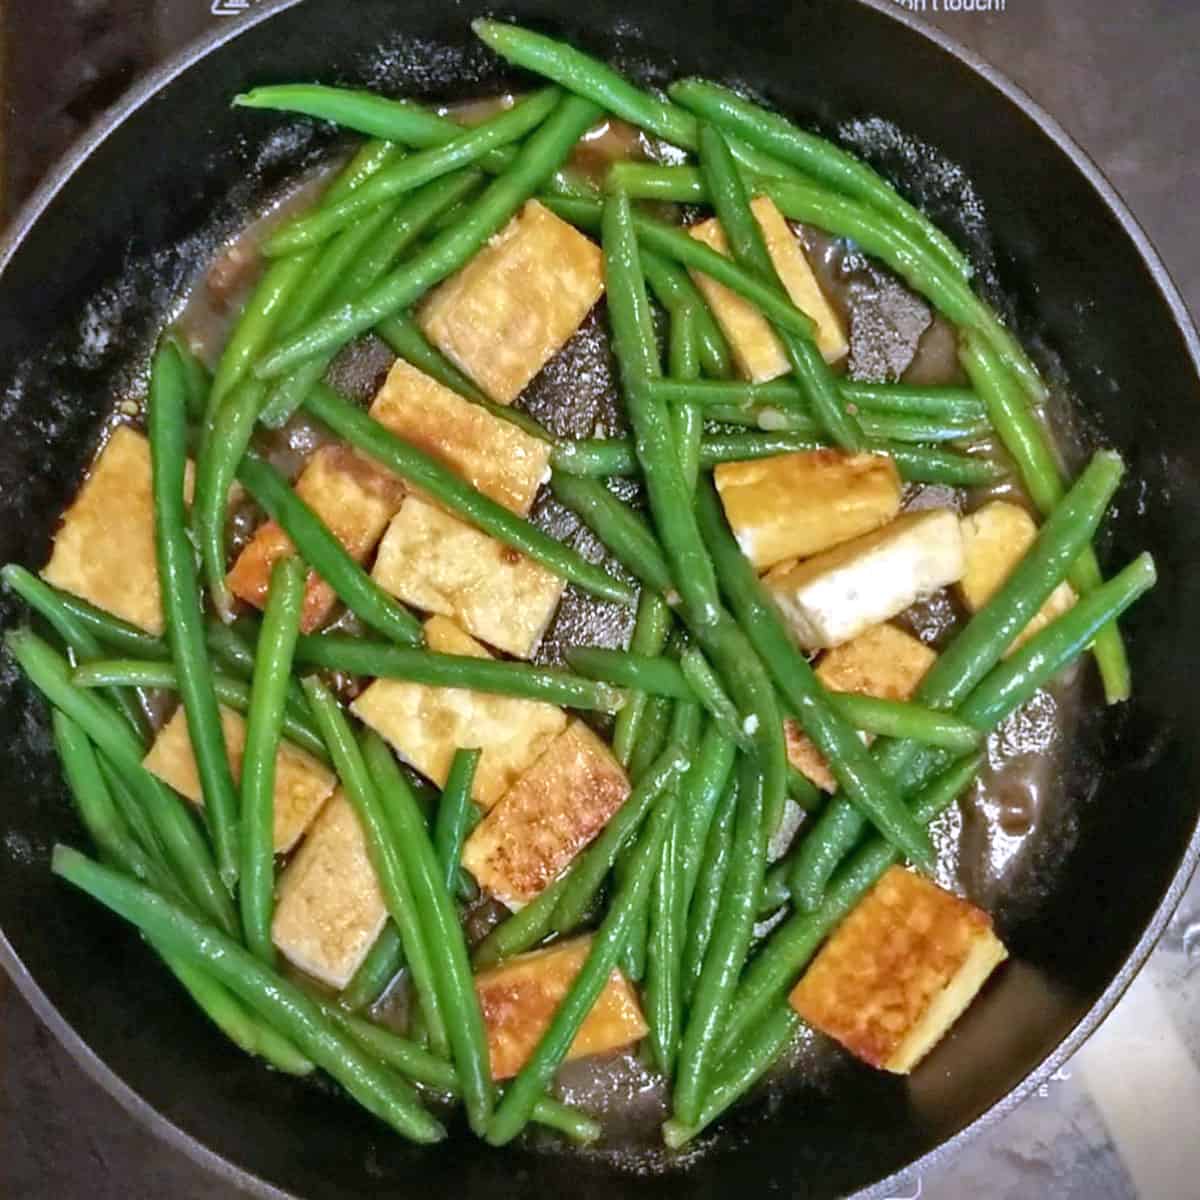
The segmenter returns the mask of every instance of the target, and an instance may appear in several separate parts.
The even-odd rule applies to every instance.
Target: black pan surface
[[[499,1155],[462,1136],[431,1150],[409,1147],[332,1093],[265,1073],[224,1044],[125,928],[50,877],[48,855],[55,840],[82,841],[64,796],[43,710],[7,660],[0,663],[0,958],[41,1016],[116,1097],[205,1164],[263,1194],[338,1197],[377,1191],[513,1198],[536,1194],[702,1196],[752,1189],[801,1196],[886,1195],[908,1163],[947,1151],[973,1127],[1008,1110],[1072,1052],[1122,992],[1163,926],[1200,851],[1197,835],[1200,720],[1190,691],[1198,656],[1196,531],[1200,526],[1200,347],[1183,305],[1145,237],[1097,171],[1046,114],[980,62],[909,21],[888,0],[775,0],[698,5],[682,0],[597,0],[585,10],[553,0],[529,0],[502,13],[568,37],[649,83],[695,72],[749,85],[788,112],[845,137],[924,204],[965,245],[1054,378],[1067,378],[1087,418],[1088,440],[1118,446],[1131,468],[1103,554],[1118,564],[1145,546],[1158,558],[1161,584],[1127,621],[1138,687],[1134,703],[1089,724],[1060,780],[1067,824],[1042,828],[1026,878],[994,915],[1015,959],[911,1084],[849,1065],[826,1083],[732,1116],[709,1151],[687,1169],[654,1176],[618,1172],[612,1163],[511,1151]],[[114,396],[142,394],[149,343],[220,241],[299,167],[329,152],[331,135],[319,126],[228,110],[227,97],[256,83],[296,79],[348,82],[434,98],[490,93],[512,80],[469,36],[474,8],[428,0],[294,0],[265,6],[156,73],[80,144],[25,207],[0,252],[0,560],[42,564],[56,523],[92,453]],[[20,619],[5,597],[0,621]]]

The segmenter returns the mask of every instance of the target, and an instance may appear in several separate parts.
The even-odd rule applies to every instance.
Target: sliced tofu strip
[[[553,705],[458,689],[432,687],[380,678],[367,687],[350,706],[357,717],[384,737],[404,760],[439,786],[444,786],[455,750],[463,746],[482,750],[472,797],[481,808],[490,809],[567,725],[566,713]],[[491,657],[483,647],[446,618],[435,615],[424,626],[427,647],[434,652]]]
[[[583,723],[576,719],[553,741],[542,756],[528,768],[474,830],[464,846],[462,861],[484,890],[514,910],[529,902],[567,868],[575,856],[597,836],[628,796],[631,787],[623,769],[604,743]]]
[[[386,923],[388,913],[369,855],[362,827],[350,801],[339,788],[322,810],[302,846],[279,878],[272,928],[272,940],[283,955],[300,970],[338,990],[347,986]]]
[[[353,559],[362,563],[371,553],[403,498],[405,487],[396,477],[348,447],[328,444],[315,452],[297,480],[294,489],[339,540]],[[233,594],[258,608],[265,606],[273,563],[293,550],[291,541],[275,521],[268,521],[256,531],[255,536],[240,554],[227,578]],[[336,593],[313,571],[307,579],[301,627],[304,632],[314,632],[326,622],[336,602]]]
[[[887,526],[802,562],[779,564],[764,579],[802,646],[811,650],[839,646],[876,624],[884,623],[918,600],[962,578],[965,566],[958,516],[951,509],[931,509],[902,515]]]
[[[761,571],[789,559],[806,558],[881,527],[895,518],[901,509],[902,483],[894,462],[885,455],[851,454],[836,450],[818,450],[781,455],[759,460],[717,464],[713,475],[728,521],[743,553]]]
[[[828,363],[837,362],[848,353],[848,342],[842,321],[821,289],[800,244],[774,203],[767,197],[759,197],[750,202],[774,266],[793,303],[814,321],[817,346]],[[727,338],[742,375],[754,382],[765,382],[787,373],[791,369],[786,353],[766,320],[751,303],[701,273],[691,272],[694,280],[704,295]],[[689,234],[724,255],[729,253],[726,235],[715,217],[690,227]]]
[[[466,400],[401,359],[395,363],[371,407],[370,415],[399,437],[439,461],[496,502],[523,516],[528,514],[539,486],[549,480],[550,446],[476,404]]]
[[[556,610],[565,585],[563,580],[526,556],[422,499],[409,495],[381,541],[372,577],[380,586],[411,607],[450,618],[469,633],[496,648],[520,658],[529,658],[538,646]]]
[[[1037,538],[1037,525],[1025,508],[998,499],[985,505],[961,521],[965,560],[965,572],[958,584],[959,593],[966,607],[973,613],[982,608],[1006,580]],[[1077,595],[1065,580],[1050,595],[1043,606],[1009,647],[1009,653],[1074,605]]]
[[[896,1073],[908,1074],[948,1031],[1007,953],[985,912],[914,873],[894,865],[835,931],[790,995],[791,1005],[807,1023],[833,1037],[865,1063]]]
[[[514,1077],[530,1057],[587,957],[592,939],[586,936],[511,958],[476,975],[475,983],[487,1031],[492,1076],[497,1080]],[[570,1060],[610,1051],[635,1043],[649,1031],[631,985],[616,967],[565,1056]]]
[[[336,786],[336,778],[332,771],[309,753],[283,740],[276,757],[276,775],[274,791],[274,850],[280,854],[289,852],[304,833]],[[197,806],[204,801],[183,709],[181,705],[159,733],[144,760],[145,767]],[[246,736],[246,726],[241,714],[222,706],[221,720],[233,775],[239,781]]]
[[[466,265],[432,292],[419,311],[418,321],[425,335],[494,401],[509,405],[577,329],[603,292],[603,256],[598,246],[533,199]]]
[[[146,437],[125,425],[115,427],[72,505],[64,512],[49,561],[41,573],[48,583],[80,597],[150,633],[160,636],[164,631],[155,542],[150,449]],[[186,490],[190,501],[193,468],[188,464]]]
[[[938,656],[934,651],[909,634],[890,624],[882,624],[871,628],[850,641],[823,654],[816,666],[815,673],[825,687],[831,691],[850,692],[891,700],[909,700]],[[789,761],[821,789],[832,793],[838,786],[824,758],[794,720],[789,718],[784,722]]]

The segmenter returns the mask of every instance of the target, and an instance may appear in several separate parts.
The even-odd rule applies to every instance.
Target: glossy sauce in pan
[[[1046,868],[1031,852],[1042,828],[1053,830],[1063,854],[1070,846],[1072,815],[1061,811],[1059,785],[1084,708],[1086,671],[1076,668],[1013,717],[988,740],[986,763],[979,780],[932,830],[939,857],[938,879],[995,914],[1004,937],[1003,907],[1039,890],[1038,877]],[[844,369],[854,378],[933,384],[963,384],[952,328],[891,273],[847,244],[810,227],[796,227],[821,284],[847,323],[852,348]],[[630,1051],[565,1064],[558,1074],[557,1095],[601,1119],[606,1134],[598,1148],[570,1151],[614,1160],[630,1170],[651,1171],[666,1160],[658,1129],[670,1110],[661,1080],[636,1052]],[[528,387],[517,404],[562,437],[615,436],[626,432],[601,306]],[[338,162],[303,180],[289,195],[227,245],[195,288],[178,323],[194,352],[213,366],[238,310],[262,269],[257,246],[281,221],[311,200]],[[569,585],[536,657],[557,664],[571,645],[623,646],[631,630],[633,610],[590,598]],[[774,1094],[800,1086],[817,1086],[847,1066],[848,1057],[826,1038],[806,1030],[759,1091]],[[615,159],[660,157],[660,147],[627,125],[611,120],[586,136],[570,162],[574,170],[598,180]],[[340,390],[366,404],[392,363],[390,350],[369,336],[347,348],[331,369]],[[329,434],[300,413],[282,431],[259,433],[259,448],[291,478]],[[948,591],[913,607],[896,620],[927,644],[939,649],[954,635],[965,614]],[[1010,480],[969,494],[937,485],[907,485],[904,504],[911,508],[950,504],[966,512],[996,495],[1029,504],[1018,484]],[[544,491],[535,505],[533,520],[550,532],[598,558],[604,549],[585,526]],[[1057,388],[1047,415],[1068,465],[1078,461],[1082,442],[1069,399]],[[374,1016],[402,1030],[407,1016],[403,974],[381,1000]],[[482,898],[466,912],[467,935],[476,942],[502,917],[504,909]],[[234,551],[249,537],[262,515],[250,503],[235,510],[230,541]],[[510,96],[469,105],[467,120],[480,120],[512,101]],[[564,1143],[532,1126],[525,1138],[553,1152],[569,1152]],[[626,480],[611,483],[622,498],[640,504],[638,485]],[[686,216],[675,206],[658,206],[663,215]],[[683,1155],[703,1153],[703,1137]],[[352,680],[337,680],[344,695],[353,689]]]

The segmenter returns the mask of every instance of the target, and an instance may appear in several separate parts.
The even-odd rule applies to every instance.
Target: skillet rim
[[[1147,233],[1095,161],[1043,106],[986,59],[941,30],[926,25],[892,0],[849,0],[911,30],[976,73],[1035,124],[1091,186],[1136,249],[1180,333],[1196,374],[1200,379],[1200,334],[1184,299]],[[1142,933],[1114,978],[1060,1043],[1013,1088],[948,1139],[901,1169],[852,1195],[859,1200],[882,1200],[903,1184],[961,1151],[967,1142],[1017,1108],[1083,1045],[1110,1013],[1144,965],[1165,930],[1200,861],[1200,812],[1171,882]],[[91,125],[56,162],[0,235],[0,278],[32,228],[66,184],[117,127],[194,64],[277,14],[302,4],[305,0],[264,0],[253,9],[193,41],[149,71]],[[19,993],[84,1072],[154,1134],[224,1181],[266,1200],[303,1200],[298,1194],[280,1189],[230,1161],[160,1113],[103,1061],[46,996],[0,928],[0,963]]]

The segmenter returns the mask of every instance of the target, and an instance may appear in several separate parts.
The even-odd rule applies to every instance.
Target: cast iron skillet
[[[1127,621],[1138,687],[1134,703],[1093,725],[1062,779],[1067,819],[1042,831],[1025,878],[995,916],[1015,959],[911,1085],[849,1065],[830,1086],[730,1117],[714,1149],[688,1172],[650,1178],[616,1174],[607,1162],[492,1151],[463,1136],[432,1149],[413,1149],[335,1095],[264,1072],[222,1042],[127,929],[49,876],[50,845],[82,838],[64,798],[42,708],[6,660],[0,667],[0,904],[0,956],[24,995],[95,1079],[167,1138],[231,1181],[265,1194],[339,1197],[378,1191],[495,1199],[531,1195],[692,1197],[773,1188],[795,1196],[885,1195],[908,1164],[948,1152],[980,1123],[1006,1112],[1080,1044],[1119,996],[1159,935],[1196,859],[1200,713],[1194,702],[1197,653],[1200,403],[1197,336],[1161,263],[1109,185],[1049,117],[983,63],[907,19],[887,0],[734,0],[708,7],[686,0],[595,0],[585,8],[552,0],[519,0],[510,14],[571,38],[652,82],[684,71],[749,82],[785,109],[828,128],[852,118],[882,116],[962,166],[985,210],[986,230],[960,218],[963,188],[938,160],[866,127],[870,153],[964,242],[1015,307],[1022,330],[1062,363],[1098,439],[1120,447],[1132,469],[1105,556],[1116,564],[1146,546],[1157,556],[1162,582]],[[39,566],[115,394],[141,388],[149,342],[213,248],[282,177],[329,147],[327,130],[228,109],[230,95],[262,81],[305,79],[366,83],[404,94],[456,95],[494,91],[506,78],[468,35],[474,8],[435,0],[280,0],[189,50],[137,89],[63,162],[19,216],[0,254],[0,558]],[[0,618],[19,619],[7,598]]]

